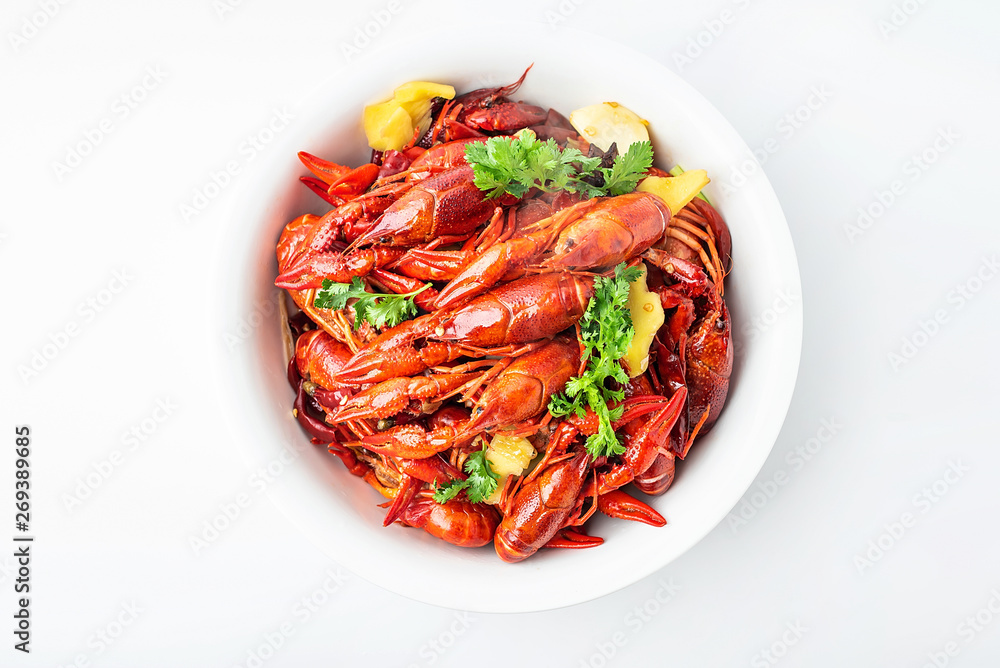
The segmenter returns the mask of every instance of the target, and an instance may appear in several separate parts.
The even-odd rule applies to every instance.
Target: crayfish
[[[722,285],[731,267],[731,236],[722,217],[706,200],[694,198],[675,213],[653,192],[587,198],[576,192],[532,188],[520,196],[487,197],[466,158],[466,147],[530,127],[537,136],[600,158],[601,154],[559,113],[512,99],[523,79],[508,86],[476,90],[449,100],[435,99],[429,128],[400,150],[374,151],[371,162],[352,169],[304,152],[299,157],[312,174],[301,181],[332,208],[323,215],[303,214],[285,226],[277,245],[277,286],[286,290],[298,311],[287,321],[294,347],[287,374],[295,394],[294,415],[314,443],[322,444],[385,499],[386,523],[416,527],[457,546],[478,547],[491,543],[503,561],[521,561],[543,548],[589,548],[604,542],[583,527],[596,512],[660,527],[667,523],[660,513],[625,490],[627,484],[650,496],[666,492],[697,437],[712,428],[725,403],[733,361],[732,336]],[[549,404],[581,375],[594,356],[582,331],[597,288],[617,266],[646,264],[647,284],[665,313],[641,372],[605,388],[619,397],[605,406],[622,451],[595,456],[584,442],[601,429],[594,406],[554,418]],[[365,290],[412,296],[414,317],[386,326],[366,318],[357,299],[328,308],[316,299],[321,290],[353,281]],[[491,441],[498,436],[525,439],[534,458],[503,474],[484,468],[497,481],[488,500],[468,491],[485,477],[472,460],[489,462]],[[465,489],[464,495],[439,496],[447,486]],[[646,174],[667,174],[652,167]]]

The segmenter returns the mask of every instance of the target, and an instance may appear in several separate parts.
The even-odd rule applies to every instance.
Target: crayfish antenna
[[[527,67],[518,80],[506,86],[499,88],[496,92],[501,96],[508,96],[516,92],[520,87],[528,74],[533,67],[534,63],[530,63]]]
[[[603,538],[596,536],[590,536],[580,530],[575,530],[567,527],[562,529],[542,547],[549,548],[559,548],[582,549],[599,546],[605,542]]]

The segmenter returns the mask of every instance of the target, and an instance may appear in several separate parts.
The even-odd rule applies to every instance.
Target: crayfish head
[[[312,228],[320,218],[311,214],[305,214],[291,221],[283,230],[276,248],[277,259],[280,272],[287,271],[291,264],[298,256],[306,246],[306,240]]]
[[[501,376],[497,381],[490,385],[471,411],[471,417],[466,430],[482,431],[502,425],[516,425],[535,416],[544,408],[543,399],[543,387],[537,380],[518,374],[505,377]]]
[[[308,330],[297,338],[295,352],[295,364],[302,377],[318,385],[325,390],[333,391],[339,389],[339,384],[333,379],[344,366],[351,355],[348,347],[332,337],[322,329]]]
[[[338,382],[352,385],[376,383],[402,376],[413,376],[436,364],[443,363],[434,360],[434,355],[424,353],[427,347],[426,336],[433,331],[434,323],[433,313],[404,322],[382,333],[356,352],[340,370],[335,377]],[[429,353],[438,353],[436,357],[441,357],[440,351],[433,350]]]

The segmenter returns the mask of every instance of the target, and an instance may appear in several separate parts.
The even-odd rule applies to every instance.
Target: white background
[[[0,666],[212,666],[446,665],[899,666],[992,666],[1000,663],[1000,575],[997,327],[1000,323],[995,262],[1000,243],[995,212],[1000,6],[990,2],[795,2],[780,0],[692,3],[505,2],[481,11],[459,2],[285,2],[67,3],[15,0],[0,13],[3,108],[0,118],[0,282],[4,287],[2,424],[9,447],[0,460],[1,515],[13,522],[13,425],[29,424],[33,434],[32,653],[13,651],[14,561],[7,547],[0,552]],[[506,48],[489,23],[499,17],[570,26],[626,43],[678,72],[720,109],[760,157],[787,215],[801,269],[806,329],[798,383],[784,428],[745,502],[699,545],[663,570],[613,595],[567,609],[524,615],[462,614],[403,599],[350,575],[302,537],[251,483],[251,474],[217,410],[226,383],[214,379],[212,357],[222,334],[207,327],[219,234],[247,173],[269,157],[266,145],[251,160],[245,142],[331,76],[363,65],[366,53],[437,23],[466,19],[483,31],[483,48]],[[196,551],[190,540],[242,493],[250,500],[218,538]],[[195,216],[181,213],[231,160],[241,169]],[[109,119],[94,149],[67,172],[55,166],[99,129]],[[99,469],[109,472],[81,503],[66,502]],[[335,591],[307,615],[300,602],[326,583]],[[390,19],[364,43],[357,32],[379,15]],[[566,58],[601,59],[600,39]],[[859,207],[873,214],[858,228]]]

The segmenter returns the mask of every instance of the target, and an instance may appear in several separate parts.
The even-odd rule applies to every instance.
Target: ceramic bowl
[[[623,46],[599,41],[600,58],[583,58],[578,47],[598,38],[566,30],[524,25],[502,53],[476,48],[483,36],[470,33],[460,41],[429,40],[372,53],[313,92],[295,111],[294,121],[255,162],[223,238],[215,306],[220,339],[243,322],[243,334],[220,354],[219,371],[227,388],[224,407],[248,464],[278,471],[265,491],[295,525],[334,560],[378,586],[430,604],[479,612],[529,612],[567,606],[600,597],[651,575],[694,546],[725,517],[754,479],[773,446],[789,405],[798,368],[802,330],[801,300],[775,311],[775,299],[784,292],[801,295],[798,269],[791,238],[775,194],[737,132],[694,88],[663,66]],[[304,212],[323,213],[322,203],[297,180],[307,173],[295,156],[301,149],[344,164],[362,164],[370,157],[360,122],[364,105],[389,98],[395,86],[414,79],[450,83],[460,92],[514,82],[531,62],[535,65],[515,97],[564,112],[601,101],[618,101],[647,119],[659,165],[706,169],[714,181],[705,190],[732,231],[734,264],[725,286],[737,352],[727,404],[714,429],[696,444],[667,493],[650,501],[669,521],[663,529],[599,516],[587,526],[606,541],[601,547],[582,550],[544,550],[518,565],[501,562],[491,546],[473,550],[457,548],[419,530],[382,526],[381,497],[320,446],[313,446],[291,416],[293,394],[285,377],[285,357],[277,313],[275,245],[283,225]]]

